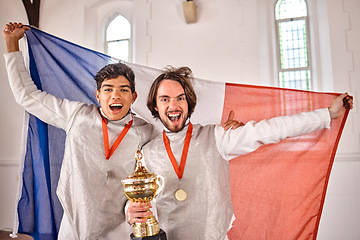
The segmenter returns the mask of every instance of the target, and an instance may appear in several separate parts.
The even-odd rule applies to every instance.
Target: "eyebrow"
[[[101,88],[108,87],[114,87],[114,85],[109,84],[105,84],[101,86]],[[130,88],[130,86],[128,85],[121,85],[118,87],[122,88],[126,88],[124,87]]]
[[[157,98],[176,98],[180,97],[185,96],[185,93],[183,93],[175,97],[171,97],[167,95],[161,95]]]

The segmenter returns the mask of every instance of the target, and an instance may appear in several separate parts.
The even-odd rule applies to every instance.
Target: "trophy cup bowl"
[[[157,190],[159,189],[159,185],[158,182],[161,181],[159,176],[154,177],[156,176],[144,179],[128,179],[122,180],[124,191],[125,194],[128,199],[134,202],[147,202],[152,200],[156,195]]]
[[[164,177],[149,172],[141,163],[142,155],[140,151],[137,151],[135,158],[137,161],[136,168],[133,174],[129,176],[125,179],[120,182],[122,182],[125,196],[132,202],[137,202],[148,203],[156,197],[162,189],[164,185]],[[133,234],[130,236],[134,239],[147,239],[148,236],[152,239],[166,240],[166,234],[160,229],[159,224],[155,217],[152,215],[148,217],[146,223],[137,223],[133,224]],[[156,235],[159,234],[159,237],[151,237]],[[135,238],[132,237],[134,235]]]

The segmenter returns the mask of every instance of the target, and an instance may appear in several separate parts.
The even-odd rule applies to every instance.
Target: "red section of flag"
[[[331,122],[331,129],[325,129],[295,138],[288,138],[277,144],[272,144],[261,147],[254,152],[239,157],[230,161],[230,169],[232,197],[236,220],[228,233],[229,239],[244,239],[248,240],[269,239],[316,239],[320,219],[326,192],[329,177],[340,136],[347,117],[347,112],[344,116]],[[235,119],[244,122],[251,120],[259,121],[282,115],[289,115],[321,108],[328,107],[337,94],[331,93],[322,93],[266,87],[232,84],[226,84],[222,122],[224,122],[231,110],[235,110]]]

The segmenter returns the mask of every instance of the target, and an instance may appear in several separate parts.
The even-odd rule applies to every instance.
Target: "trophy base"
[[[153,236],[141,237],[135,237],[133,233],[130,235],[130,239],[133,240],[167,240],[166,233],[161,229],[160,228],[160,232],[157,234]]]

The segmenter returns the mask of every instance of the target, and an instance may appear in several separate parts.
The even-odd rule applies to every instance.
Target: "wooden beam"
[[[29,24],[38,28],[39,28],[39,22],[40,4],[40,0],[22,0],[23,3],[25,7],[29,22]]]

